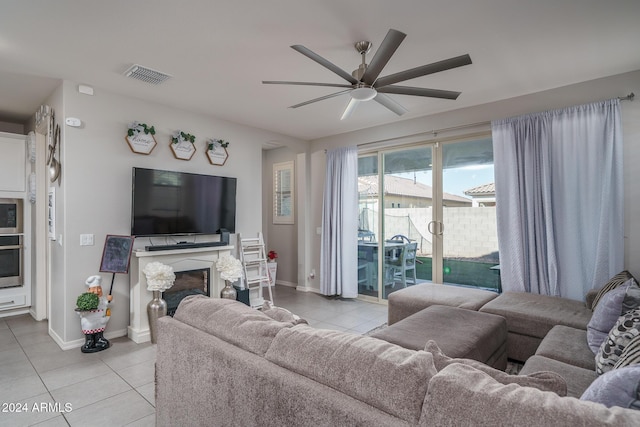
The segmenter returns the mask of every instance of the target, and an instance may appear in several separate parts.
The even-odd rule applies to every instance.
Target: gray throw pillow
[[[625,314],[619,318],[614,326],[611,330],[607,338],[602,344],[596,356],[596,371],[598,375],[602,374],[613,369],[628,344],[636,337],[640,335],[640,309],[636,309]]]
[[[439,372],[452,364],[461,364],[470,366],[487,374],[495,380],[503,384],[517,384],[524,387],[533,387],[543,391],[551,391],[563,397],[567,395],[567,385],[565,380],[559,374],[548,371],[535,372],[528,375],[511,375],[496,369],[476,360],[460,358],[451,358],[445,355],[434,340],[428,340],[425,346],[425,351],[432,354],[435,367]]]
[[[281,322],[285,322],[290,323],[294,325],[301,324],[309,324],[306,320],[301,318],[290,311],[284,308],[275,306],[268,301],[264,301],[261,311],[268,316],[274,320]]]
[[[579,399],[603,404],[608,407],[616,406],[638,410],[640,410],[640,365],[635,365],[610,371],[598,377],[587,389]]]
[[[628,279],[625,283],[606,293],[595,308],[592,316],[587,326],[587,337],[588,345],[595,355],[604,341],[607,337],[609,332],[623,312],[623,304],[627,290],[631,286],[636,286],[634,279]]]

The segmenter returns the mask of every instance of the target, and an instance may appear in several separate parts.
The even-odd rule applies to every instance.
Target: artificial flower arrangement
[[[236,281],[242,277],[242,263],[237,259],[231,255],[225,254],[220,257],[216,262],[216,268],[219,273],[221,278],[226,281],[232,282]]]
[[[220,147],[221,147],[225,148],[229,146],[229,141],[228,141],[221,139],[209,139],[207,143],[207,146],[208,150],[214,150]]]
[[[172,143],[177,144],[182,141],[194,143],[196,138],[194,135],[177,130],[174,134],[172,138]]]
[[[270,250],[267,255],[269,259],[270,262],[275,262],[275,261],[278,257],[278,253],[273,250]]]
[[[144,134],[148,134],[155,135],[155,131],[154,126],[150,126],[150,128],[147,124],[143,123],[139,123],[135,120],[134,122],[128,125],[128,136],[131,137],[140,133],[140,132],[144,132]]]
[[[147,264],[143,270],[147,280],[147,289],[150,291],[158,291],[163,292],[172,287],[175,280],[175,275],[172,267],[159,262],[152,262]]]

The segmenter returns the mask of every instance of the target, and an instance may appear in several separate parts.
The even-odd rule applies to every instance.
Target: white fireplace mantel
[[[224,286],[224,280],[220,279],[219,274],[214,265],[215,261],[222,255],[231,253],[233,246],[217,246],[209,247],[155,251],[148,251],[138,250],[133,253],[130,275],[130,324],[128,328],[128,337],[136,343],[150,341],[150,334],[147,311],[147,304],[152,300],[152,292],[147,290],[146,278],[143,272],[146,265],[152,262],[159,262],[173,267],[174,272],[208,268],[210,281],[210,297],[219,297],[221,291]]]

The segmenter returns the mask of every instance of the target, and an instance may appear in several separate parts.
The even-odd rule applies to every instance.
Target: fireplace
[[[209,268],[198,269],[185,271],[175,272],[176,279],[173,286],[168,290],[163,293],[163,298],[167,303],[167,315],[173,316],[181,300],[187,296],[192,295],[201,295],[210,296]]]

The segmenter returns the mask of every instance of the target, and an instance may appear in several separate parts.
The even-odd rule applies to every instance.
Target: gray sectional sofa
[[[183,299],[174,317],[159,318],[156,369],[156,418],[158,426],[408,426],[512,425],[517,426],[600,425],[640,426],[640,412],[561,396],[566,393],[566,384],[557,374],[541,372],[512,376],[473,360],[449,358],[441,352],[434,341],[427,342],[425,350],[412,350],[375,338],[342,332],[316,329],[285,316],[276,317],[267,310],[260,312],[235,301],[194,296]]]

